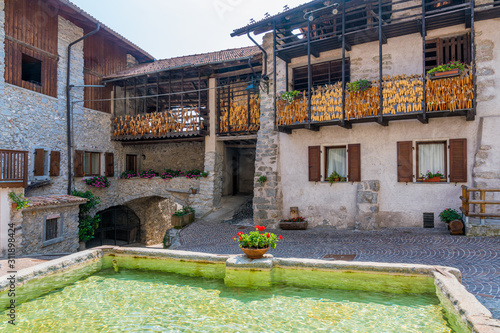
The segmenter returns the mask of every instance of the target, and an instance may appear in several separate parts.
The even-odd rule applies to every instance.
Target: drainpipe
[[[260,45],[251,37],[250,32],[251,31],[247,31],[247,35],[250,40],[261,50],[264,55],[264,71],[262,74],[262,78],[266,81],[270,80],[269,79],[267,75],[267,63],[268,55],[264,48]]]
[[[72,191],[72,185],[73,180],[72,175],[72,123],[71,88],[70,82],[71,74],[71,50],[72,46],[78,43],[91,36],[99,31],[101,27],[101,23],[99,21],[95,30],[69,44],[68,48],[67,57],[67,75],[66,88],[67,110],[66,114],[67,118],[67,139],[68,161],[68,194],[71,195]]]

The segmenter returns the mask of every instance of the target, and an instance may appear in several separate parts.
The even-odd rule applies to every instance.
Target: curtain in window
[[[97,175],[99,174],[99,170],[100,154],[98,153],[92,153],[92,173],[93,175]]]
[[[327,172],[326,176],[328,177],[330,175],[335,171],[342,177],[347,177],[347,162],[346,164],[347,148],[332,148],[327,150],[328,151]]]
[[[91,173],[91,153],[87,153],[87,151],[84,156],[84,174],[86,175],[90,175]]]
[[[419,144],[419,171],[420,175],[425,174],[429,171],[433,173],[439,172],[444,175],[445,171],[445,156],[444,151],[445,147],[444,143],[439,143],[435,144]]]

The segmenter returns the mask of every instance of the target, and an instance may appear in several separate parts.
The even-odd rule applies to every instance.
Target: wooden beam
[[[211,77],[214,78],[223,78],[240,75],[252,73],[253,72],[251,68],[245,68],[247,69],[243,69],[235,71],[230,72],[213,74]],[[258,67],[254,67],[255,72],[262,72],[262,66],[256,66]]]
[[[227,141],[244,140],[248,140],[257,139],[257,134],[252,134],[248,135],[232,136],[221,136],[217,137],[217,141]]]

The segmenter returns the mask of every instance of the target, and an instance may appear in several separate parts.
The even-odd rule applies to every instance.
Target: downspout
[[[73,183],[72,170],[72,124],[71,87],[70,83],[71,73],[71,50],[72,46],[78,43],[91,36],[99,31],[101,27],[101,23],[99,21],[95,30],[69,44],[68,48],[67,57],[67,74],[66,91],[67,109],[66,113],[67,119],[67,140],[68,162],[68,194],[71,195]]]
[[[262,78],[266,81],[269,79],[267,75],[267,63],[268,55],[264,48],[260,45],[251,37],[250,32],[251,31],[247,31],[247,35],[250,40],[261,50],[264,55],[264,71],[262,74]]]

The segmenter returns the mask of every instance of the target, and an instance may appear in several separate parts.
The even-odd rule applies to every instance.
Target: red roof
[[[238,60],[251,58],[261,54],[260,49],[256,46],[249,46],[251,47],[246,47],[192,55],[159,60],[151,63],[143,64],[134,67],[108,76],[104,78],[105,80],[142,75],[186,67],[193,67]]]

